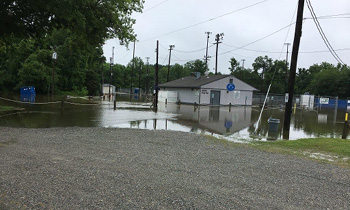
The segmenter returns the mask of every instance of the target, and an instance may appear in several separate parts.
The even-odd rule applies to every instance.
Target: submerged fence
[[[299,95],[294,95],[293,100],[293,106],[294,104],[298,107],[301,108],[320,109],[340,109],[350,111],[350,98],[343,99],[339,99],[339,97],[335,96],[319,96]],[[285,106],[286,102],[286,96],[283,94],[269,94],[266,105],[268,107],[281,107]],[[253,105],[258,106],[262,106],[263,103],[266,96],[266,94],[264,93],[256,93],[254,94],[253,95]],[[305,102],[305,96],[309,96],[307,100],[309,100]],[[308,99],[312,99],[312,101],[311,101]]]

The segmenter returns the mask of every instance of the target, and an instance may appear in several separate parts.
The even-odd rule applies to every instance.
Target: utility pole
[[[141,75],[142,67],[142,63],[139,70],[139,75],[138,88],[139,88],[138,95],[140,95],[141,88],[140,85],[141,87],[140,81],[141,83]]]
[[[134,60],[135,56],[135,45],[136,45],[134,40],[133,52],[132,65],[131,77],[130,86],[130,96],[132,93],[132,89],[133,85],[132,83],[133,81],[132,82],[133,78],[133,74],[135,66],[135,58]]]
[[[103,73],[104,75],[104,64],[103,66],[104,61],[102,61],[101,72],[101,89],[102,97],[104,95],[103,90],[104,78]]]
[[[244,70],[244,65],[245,59],[242,59],[242,67]]]
[[[157,110],[158,102],[158,62],[159,46],[159,41],[157,40],[156,52],[156,56],[155,73],[155,85],[154,89],[155,93],[154,102],[154,109]]]
[[[215,71],[215,75],[217,75],[217,71],[218,57],[218,47],[220,43],[223,43],[219,41],[222,40],[223,40],[224,33],[220,33],[222,34],[216,34],[216,38],[215,39],[216,43],[214,43],[216,46],[216,56]]]
[[[208,47],[209,42],[210,34],[212,34],[212,32],[205,32],[206,35],[207,33],[207,38],[206,53],[205,57],[206,71],[210,70],[208,68],[208,60],[210,57],[208,55],[208,49],[209,45]]]
[[[54,47],[54,51],[52,55],[53,63],[52,79],[52,84],[51,89],[52,87],[51,93],[52,98],[54,94],[55,75],[55,62],[57,58],[57,52],[56,54],[55,49]]]
[[[289,49],[290,43],[285,43],[283,44],[287,46],[286,59],[286,68],[285,83],[285,91],[287,91],[288,77],[288,59]]]
[[[112,68],[114,61],[114,46],[112,49],[112,57],[110,57],[110,76],[109,91],[109,101],[111,97],[111,86],[113,74],[112,72]]]
[[[297,64],[298,54],[302,32],[302,26],[303,16],[304,4],[305,0],[299,0],[298,7],[296,26],[295,30],[295,34],[293,44],[293,48],[291,60],[290,75],[289,73],[288,91],[289,95],[288,99],[288,103],[286,104],[285,111],[284,123],[283,132],[283,139],[289,139],[290,123],[292,108],[293,99],[294,93],[294,88],[296,72]]]
[[[149,92],[148,93],[149,89],[149,61],[150,57],[146,57],[147,61],[147,69],[146,82],[145,86],[146,90],[146,98],[148,96]]]
[[[168,67],[167,78],[167,82],[169,82],[170,67],[171,57],[171,52],[173,49],[174,47],[175,49],[175,45],[169,45],[169,58]]]

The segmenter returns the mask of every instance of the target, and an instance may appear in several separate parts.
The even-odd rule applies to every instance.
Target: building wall
[[[247,90],[243,90],[242,86],[243,87],[247,85],[246,84],[239,80],[235,78],[230,76],[214,82],[210,83],[206,85],[202,86],[200,99],[200,103],[204,105],[210,105],[210,91],[213,90],[221,91],[220,100],[220,105],[229,105],[230,103],[233,105],[252,105],[253,91]],[[230,81],[230,79],[233,79],[233,82],[235,86],[235,90],[233,91],[229,91],[225,88]]]
[[[109,86],[103,86],[103,92],[104,96],[105,94],[109,94],[109,90],[112,95],[113,94],[115,93],[115,86],[112,86],[111,84],[110,89],[109,88]]]
[[[203,105],[210,105],[210,94],[211,90],[221,91],[220,100],[220,105],[229,105],[230,102],[233,105],[252,105],[252,101],[253,93],[252,91],[241,91],[237,90],[231,91],[227,91],[227,89],[201,89],[200,104]]]
[[[251,106],[253,98],[253,90],[245,90],[247,84],[243,82],[232,76],[229,76],[224,78],[202,86],[201,89],[181,88],[161,88],[160,92],[161,91],[178,91],[178,99],[183,103],[191,103],[191,104],[195,103],[203,105],[210,105],[211,90],[220,91],[220,105],[229,105],[230,103],[233,105],[247,105]],[[233,79],[233,83],[235,86],[235,91],[229,91],[225,88],[230,81],[230,79]],[[160,94],[162,97],[161,101],[165,101],[164,97],[166,94],[165,92]]]
[[[158,97],[158,101],[162,102],[166,103],[164,102],[174,103],[178,102],[179,99],[178,94],[179,92],[178,91],[162,90],[163,91],[159,91]]]
[[[181,103],[192,103],[190,104],[197,103],[198,105],[199,101],[199,89],[183,88],[161,88],[159,92],[159,94],[163,96],[167,95],[166,91],[174,91],[178,92],[178,98]],[[165,101],[165,97],[161,100]]]

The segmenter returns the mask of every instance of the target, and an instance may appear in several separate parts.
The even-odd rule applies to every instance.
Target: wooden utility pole
[[[289,49],[290,43],[285,43],[286,47],[287,45],[286,60],[286,67],[285,82],[285,91],[287,91],[288,77],[288,59]]]
[[[142,66],[141,64],[139,71],[139,75],[138,88],[139,88],[138,95],[140,95],[141,87],[141,76]]]
[[[215,75],[217,75],[217,71],[218,59],[218,49],[219,43],[223,43],[219,41],[222,40],[223,40],[224,33],[220,33],[222,34],[216,34],[216,38],[215,39],[216,43],[214,43],[216,46],[216,56],[215,71]]]
[[[206,35],[207,33],[207,41],[206,50],[205,61],[206,67],[206,71],[208,71],[208,58],[211,58],[208,56],[208,52],[209,42],[210,34],[212,34],[212,32],[205,32]]]
[[[135,58],[134,60],[135,56],[135,40],[134,42],[133,51],[132,66],[131,76],[130,87],[130,94],[132,94],[133,82],[133,74],[135,66]]]
[[[167,78],[167,82],[169,82],[170,67],[171,57],[171,52],[173,49],[174,47],[175,49],[175,45],[169,45],[169,58],[168,67]]]
[[[103,90],[104,78],[103,73],[104,75],[104,67],[103,63],[104,63],[102,60],[101,73],[101,92],[103,97]]]
[[[297,64],[298,54],[302,32],[302,26],[303,16],[304,4],[305,0],[299,0],[298,6],[297,19],[293,44],[293,48],[291,60],[290,75],[289,73],[288,92],[289,96],[288,99],[288,103],[286,104],[284,121],[283,134],[283,139],[289,139],[290,123],[292,108],[293,99],[294,93],[294,88],[296,72]]]
[[[53,54],[53,64],[52,79],[52,84],[51,88],[52,88],[51,92],[51,96],[55,95],[54,94],[54,90],[55,78],[55,62],[57,58],[57,54],[55,51]]]
[[[146,98],[148,96],[149,92],[148,93],[149,89],[149,61],[150,57],[146,57],[147,61],[147,67],[146,82],[145,86],[146,92]]]
[[[155,93],[154,102],[154,108],[156,111],[158,104],[158,62],[159,46],[159,42],[157,39],[156,53],[156,57],[155,72],[155,85],[154,89]]]
[[[112,68],[114,61],[114,46],[112,49],[112,57],[110,57],[110,76],[109,91],[109,101],[111,97],[111,92],[112,78],[113,77]]]

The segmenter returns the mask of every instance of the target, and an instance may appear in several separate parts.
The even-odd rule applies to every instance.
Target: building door
[[[219,91],[215,91],[211,90],[210,99],[210,104],[213,105],[220,105],[220,96],[221,92]]]

